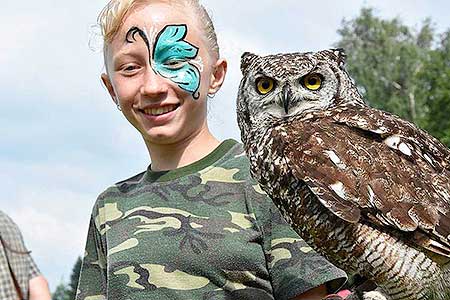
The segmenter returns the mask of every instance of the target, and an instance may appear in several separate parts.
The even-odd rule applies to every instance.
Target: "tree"
[[[426,118],[426,130],[446,144],[450,147],[450,59],[450,30],[449,30],[441,36],[440,42],[436,49],[432,51],[430,57],[419,76],[419,78],[425,85],[422,91],[423,96],[429,109],[429,112]]]
[[[63,282],[61,282],[56,288],[52,295],[52,300],[74,300],[69,297],[67,288]]]
[[[435,44],[436,36],[431,19],[426,19],[417,30],[404,25],[397,17],[388,21],[375,16],[373,8],[363,8],[357,17],[348,21],[344,20],[341,27],[338,31],[340,38],[336,46],[345,49],[348,55],[347,68],[350,74],[356,81],[359,89],[364,98],[371,106],[391,112],[415,123],[420,127],[450,146],[450,80],[450,30],[441,36],[439,41]]]
[[[52,295],[52,300],[74,300],[76,295],[79,277],[81,269],[82,261],[81,257],[78,257],[72,269],[72,271],[70,277],[70,281],[67,285],[62,282],[58,285]]]
[[[74,266],[73,267],[72,272],[70,277],[70,281],[68,287],[68,291],[69,299],[75,299],[76,294],[78,285],[78,282],[80,274],[81,269],[82,261],[81,257],[78,257]]]
[[[429,19],[425,20],[421,27],[417,32],[406,26],[397,18],[390,20],[384,20],[375,16],[372,8],[363,8],[359,16],[352,20],[343,22],[342,27],[337,31],[341,38],[337,46],[345,49],[349,55],[347,65],[350,74],[355,79],[362,94],[371,106],[392,112],[419,125],[425,125],[423,121],[428,111],[425,101],[417,96],[417,89],[422,86],[418,80],[418,75],[424,66],[424,62],[428,58],[434,38],[434,32]]]

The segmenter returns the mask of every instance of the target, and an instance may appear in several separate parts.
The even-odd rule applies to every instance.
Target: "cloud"
[[[71,192],[54,188],[40,188],[34,185],[33,189],[24,189],[18,191],[13,203],[7,203],[6,208],[2,203],[2,210],[6,211],[21,228],[27,247],[32,251],[32,255],[41,271],[49,279],[52,290],[62,277],[68,278],[73,264],[78,256],[82,255],[89,221],[89,207],[92,200],[89,194],[84,194],[80,192]]]

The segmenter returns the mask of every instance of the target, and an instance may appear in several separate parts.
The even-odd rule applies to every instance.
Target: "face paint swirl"
[[[170,80],[178,85],[182,89],[192,94],[192,96],[196,101],[200,96],[199,89],[201,77],[200,71],[198,67],[190,62],[198,56],[199,48],[191,44],[185,40],[187,33],[187,26],[183,24],[181,25],[167,25],[159,32],[155,40],[152,51],[151,50],[149,38],[145,31],[137,27],[130,28],[126,35],[126,42],[131,43],[136,42],[136,35],[140,36],[146,45],[149,52],[149,60],[153,71],[161,76]]]

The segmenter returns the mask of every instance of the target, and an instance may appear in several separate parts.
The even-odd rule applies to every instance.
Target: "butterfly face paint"
[[[145,31],[137,27],[133,27],[126,33],[126,40],[129,44],[135,42],[137,33],[144,41],[151,55],[150,64],[156,73],[165,78],[169,79],[178,85],[182,89],[192,94],[194,99],[198,99],[200,95],[198,91],[200,84],[200,71],[198,67],[191,62],[198,56],[199,48],[184,40],[187,34],[187,27],[184,23],[183,25],[167,25],[159,32],[155,40],[152,51],[150,51],[150,44],[148,36]]]

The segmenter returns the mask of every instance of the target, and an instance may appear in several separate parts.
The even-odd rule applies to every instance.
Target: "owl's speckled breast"
[[[285,156],[286,146],[285,134],[281,132],[283,125],[269,130],[262,134],[253,134],[260,139],[251,141],[251,145],[257,147],[246,147],[250,160],[252,174],[261,185],[264,191],[270,195],[284,217],[305,241],[334,264],[349,273],[357,273],[376,282],[392,300],[409,300],[422,299],[427,292],[425,287],[432,285],[434,281],[440,279],[441,272],[439,266],[421,252],[411,247],[391,234],[375,228],[369,224],[359,223],[354,224],[344,221],[322,205],[306,184],[302,181],[297,180],[289,167],[290,163]]]

